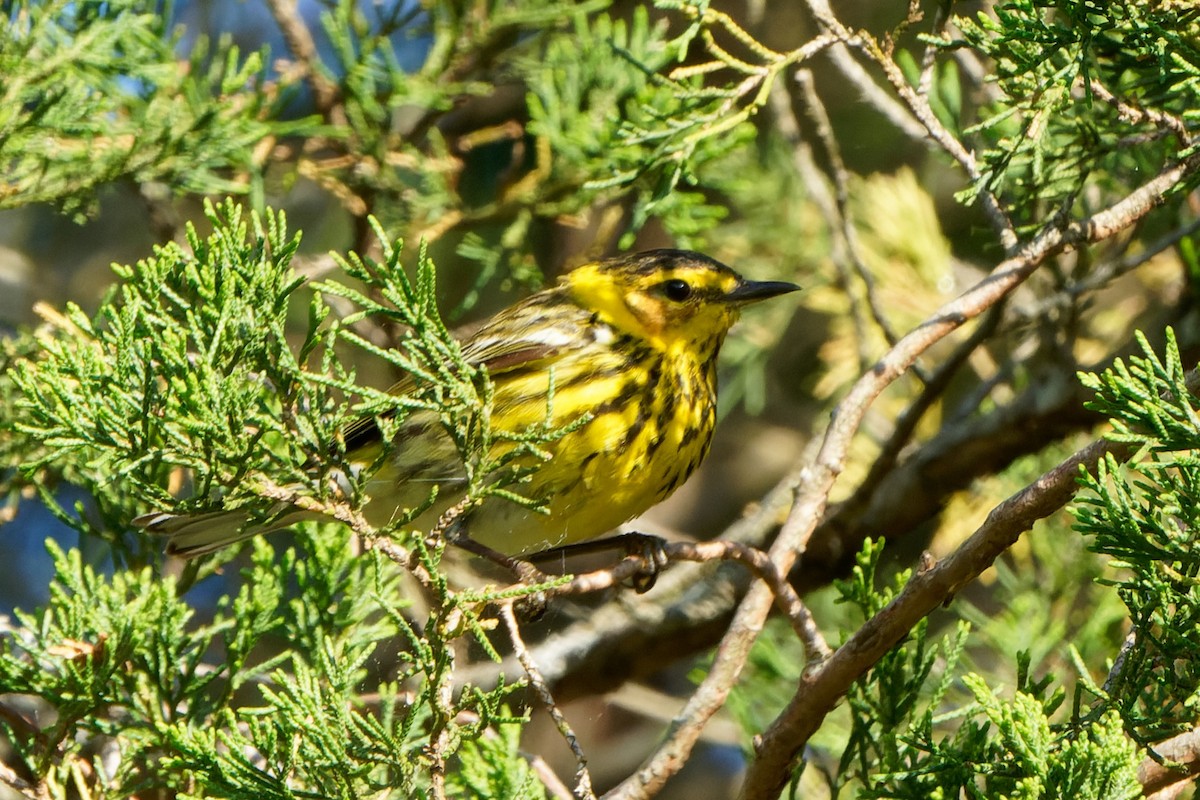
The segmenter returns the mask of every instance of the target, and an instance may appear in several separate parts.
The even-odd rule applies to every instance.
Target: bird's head
[[[744,305],[800,289],[792,283],[771,281],[759,282],[747,280],[720,262],[698,253],[682,250],[658,249],[583,266],[564,276],[563,282],[577,304],[596,314],[599,320],[622,332],[636,336],[663,350],[685,349],[707,356],[714,355]]]

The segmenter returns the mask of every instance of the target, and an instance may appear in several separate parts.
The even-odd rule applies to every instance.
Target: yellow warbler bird
[[[720,347],[744,305],[797,290],[793,283],[748,281],[717,261],[692,251],[659,249],[582,266],[561,278],[557,285],[530,296],[487,320],[461,346],[466,360],[487,370],[494,388],[491,419],[492,428],[517,433],[548,421],[556,428],[587,420],[543,447],[552,457],[537,469],[520,492],[545,504],[543,514],[504,499],[490,498],[466,513],[457,531],[458,544],[477,544],[514,557],[598,537],[668,497],[696,470],[709,450],[716,414],[716,362]],[[428,530],[447,507],[462,499],[464,479],[459,452],[432,412],[417,411],[402,420],[387,463],[370,478],[365,515],[372,524],[383,526],[427,499],[432,484],[438,484],[441,502],[412,523],[413,529]],[[149,514],[134,521],[146,529],[170,536],[168,552],[191,558],[246,538],[320,516],[288,507],[266,524],[253,525],[247,512],[238,510],[189,515]],[[350,460],[369,465],[380,454],[380,430],[369,418],[343,432]],[[413,386],[403,381],[391,390],[400,394]]]

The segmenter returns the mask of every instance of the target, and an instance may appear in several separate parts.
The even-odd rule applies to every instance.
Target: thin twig
[[[867,320],[859,298],[853,289],[853,280],[847,265],[851,260],[845,235],[838,235],[842,228],[841,216],[838,211],[838,203],[828,177],[818,167],[809,144],[802,136],[790,96],[782,82],[772,87],[770,100],[777,128],[791,146],[793,163],[809,195],[819,210],[831,232],[830,259],[837,273],[838,280],[849,304],[851,321],[854,329],[860,371],[865,371],[873,358]],[[797,70],[797,84],[800,75],[805,70]]]
[[[893,88],[927,130],[930,137],[946,152],[959,163],[971,182],[978,188],[977,197],[982,208],[1006,253],[1013,253],[1018,244],[1019,240],[1007,212],[995,194],[983,185],[983,176],[972,152],[968,151],[961,141],[942,124],[926,98],[919,97],[907,82],[899,66],[874,50],[876,63],[880,65]]]
[[[795,77],[807,114],[824,151],[829,170],[829,177],[835,189],[836,211],[832,226],[845,243],[844,253],[849,257],[849,263],[863,285],[865,300],[875,323],[883,334],[889,347],[894,345],[898,338],[883,311],[876,292],[874,278],[866,264],[859,241],[857,230],[851,222],[849,210],[849,173],[845,166],[838,143],[825,107],[816,91],[811,72],[800,68]],[[914,368],[915,372],[923,382],[926,377]]]
[[[377,549],[391,560],[412,573],[425,588],[432,588],[433,584],[431,577],[414,554],[400,547],[395,541],[380,533],[368,522],[363,514],[346,503],[319,499],[304,494],[295,487],[282,486],[269,481],[262,481],[253,487],[259,496],[288,504],[302,510],[314,512],[342,522],[362,538],[366,549]]]
[[[433,743],[425,748],[430,760],[430,791],[434,800],[447,800],[446,785],[446,760],[445,753],[450,743],[449,730],[442,729],[434,738]]]
[[[1100,264],[1081,280],[1066,286],[1052,296],[1030,308],[1014,313],[1014,324],[1040,319],[1049,312],[1069,305],[1085,294],[1102,288],[1117,278],[1136,269],[1154,258],[1167,249],[1176,245],[1184,238],[1200,231],[1200,219],[1191,219],[1149,243],[1133,254],[1127,253],[1122,257],[1109,260]]]
[[[787,580],[775,567],[764,551],[741,542],[715,540],[703,542],[667,542],[663,549],[668,563],[689,562],[735,561],[745,566],[769,587],[775,598],[777,608],[788,620],[797,636],[804,644],[809,663],[820,662],[832,652],[816,625],[811,613]],[[567,596],[588,594],[609,589],[642,573],[646,568],[641,555],[632,555],[624,558],[614,566],[574,576],[569,583],[547,590],[547,594]]]
[[[942,397],[961,368],[978,348],[991,337],[998,327],[1004,313],[1005,303],[1001,301],[991,308],[969,337],[961,343],[927,380],[921,393],[898,417],[891,434],[872,463],[867,475],[855,490],[853,496],[845,502],[850,505],[865,501],[895,466],[903,449],[907,445],[921,420],[938,399]]]
[[[1116,110],[1121,119],[1131,124],[1149,123],[1174,135],[1181,145],[1187,145],[1191,138],[1191,134],[1184,120],[1174,115],[1158,110],[1141,108],[1129,101],[1117,97],[1100,81],[1093,78],[1088,84],[1091,92]]]
[[[913,88],[895,61],[887,56],[877,41],[860,32],[851,32],[835,16],[827,0],[806,0],[810,12],[825,32],[835,36],[848,47],[860,51],[878,66],[907,111],[924,127],[925,134],[957,162],[974,185],[979,186],[978,199],[1006,253],[1012,256],[1020,241],[1000,201],[992,192],[981,186],[982,174],[973,155],[958,138],[941,123],[928,101]],[[838,48],[833,48],[834,62],[855,85],[878,88],[862,69],[848,68],[845,58],[856,65],[851,55],[840,56]]]
[[[932,40],[927,40],[922,55],[922,61],[920,75],[918,82],[918,94],[922,97],[928,99],[932,86],[938,48]],[[949,4],[938,3],[934,10],[934,18],[931,35],[936,36],[944,34],[950,19],[948,12]]]
[[[670,549],[670,556],[677,560],[708,561],[716,559],[735,560],[751,569],[757,577],[764,581],[774,595],[777,606],[789,621],[805,648],[808,669],[818,665],[831,654],[831,650],[817,626],[810,612],[785,577],[762,550],[736,542],[716,540],[706,542],[677,544]]]
[[[661,666],[660,644],[675,649],[678,635],[697,629],[725,630],[731,608],[749,583],[744,568],[729,562],[684,562],[661,574],[652,593],[639,597],[623,592],[619,599],[606,603],[574,624],[553,633],[533,647],[531,655],[561,698],[564,691],[593,694],[596,685],[610,686],[627,676],[615,672],[609,659],[596,659],[597,649],[604,648],[611,657],[614,643],[620,648],[620,664],[633,675],[643,667]],[[719,539],[758,545],[768,539],[793,501],[803,471],[797,468],[780,480],[759,502],[746,509],[742,517],[720,532]],[[485,662],[459,670],[457,678],[461,685],[483,685],[495,680],[497,673],[510,674],[520,666],[507,658],[500,666]],[[812,440],[796,463],[807,464],[814,458],[819,439]],[[572,678],[567,688],[560,683],[566,677]],[[603,662],[603,672],[594,671]]]
[[[587,766],[587,759],[571,726],[556,703],[550,690],[535,661],[531,658],[524,642],[510,601],[500,605],[499,614],[507,629],[516,657],[524,669],[531,686],[545,707],[557,729],[566,742],[576,760],[577,767],[574,794],[577,798],[595,799],[590,773]]]
[[[338,88],[322,73],[320,58],[314,41],[308,27],[300,16],[296,0],[268,0],[268,5],[286,43],[290,52],[304,71],[304,75],[313,93],[316,106],[320,112],[328,117],[335,111],[338,103]],[[345,123],[344,119],[330,119],[336,123]]]
[[[545,787],[556,800],[572,800],[573,796],[571,791],[542,757],[536,754],[527,754],[526,759]]]

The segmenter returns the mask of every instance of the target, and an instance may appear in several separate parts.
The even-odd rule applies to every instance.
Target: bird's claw
[[[632,532],[624,535],[623,540],[627,557],[636,557],[641,561],[639,569],[629,580],[631,586],[639,595],[647,592],[655,585],[660,572],[666,568],[668,561],[666,540],[658,536],[637,532]]]
[[[548,610],[549,598],[545,591],[537,591],[524,596],[516,600],[513,604],[513,609],[518,618],[524,622],[535,622],[541,619]]]
[[[535,622],[542,618],[548,609],[549,597],[545,591],[536,591],[522,597],[514,602],[514,611],[524,622]],[[528,586],[533,586],[547,582],[548,576],[528,561],[513,560],[514,570],[520,582]]]

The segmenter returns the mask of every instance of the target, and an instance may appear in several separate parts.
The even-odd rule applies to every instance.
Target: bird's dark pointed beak
[[[790,282],[772,281],[758,281],[742,280],[735,288],[726,294],[726,299],[731,302],[741,304],[755,302],[791,292],[798,291],[801,287]]]

